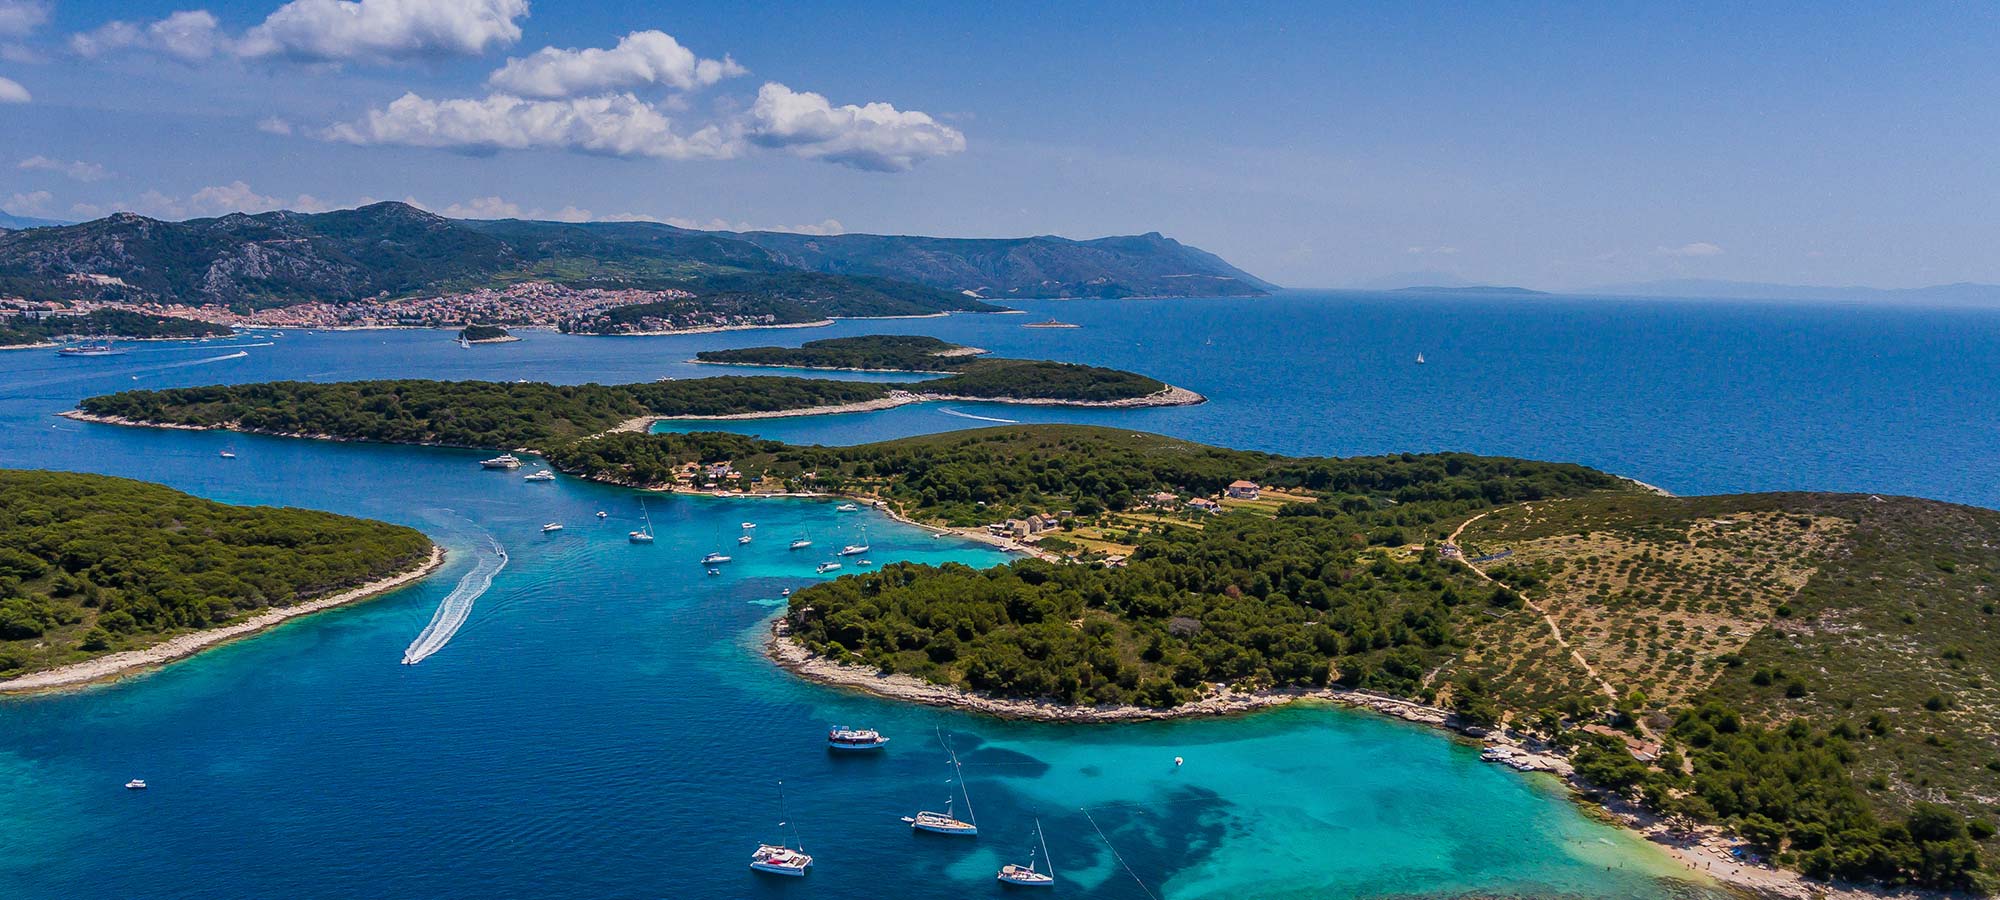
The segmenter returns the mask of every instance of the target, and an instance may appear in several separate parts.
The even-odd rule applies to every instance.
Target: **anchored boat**
[[[755,852],[750,863],[750,869],[761,873],[802,878],[813,864],[813,858],[803,851],[802,840],[797,840],[798,846],[795,850],[791,845],[797,834],[796,826],[791,826],[786,810],[782,782],[779,782],[781,809],[780,829],[791,827],[791,839],[782,837],[779,845],[761,844]]]
[[[1041,853],[1041,863],[1048,871],[1037,871],[1033,845],[1030,850],[1030,859],[1026,867],[1009,863],[1002,867],[997,874],[997,880],[1004,885],[1020,887],[1052,887],[1055,881],[1052,863],[1049,859],[1044,836],[1037,817],[1036,822],[1036,835]]]
[[[959,760],[939,729],[938,735],[950,758],[960,790],[960,794],[966,802],[969,821],[956,819],[953,810],[953,804],[958,797],[948,796],[945,812],[920,811],[915,817],[905,816],[902,820],[910,824],[913,830],[953,836],[977,836],[976,817],[965,784]]]
[[[889,740],[874,729],[854,729],[844,725],[830,729],[827,740],[829,749],[847,751],[863,751],[878,750],[884,747]]]
[[[502,469],[509,470],[519,468],[522,464],[521,460],[510,453],[505,453],[500,456],[480,461],[481,467],[488,469]]]
[[[652,544],[655,539],[651,529],[649,515],[646,511],[642,497],[640,501],[644,523],[641,530],[628,532],[628,540],[635,544]],[[601,518],[605,516],[604,512],[597,513]]]

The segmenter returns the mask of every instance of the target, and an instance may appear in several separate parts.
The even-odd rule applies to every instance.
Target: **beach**
[[[0,693],[29,693],[77,688],[152,669],[191,656],[222,643],[259,633],[290,619],[373,598],[419,580],[442,566],[446,554],[443,548],[434,544],[426,561],[414,569],[329,596],[285,607],[269,609],[236,624],[180,635],[150,647],[118,652],[0,682]]]

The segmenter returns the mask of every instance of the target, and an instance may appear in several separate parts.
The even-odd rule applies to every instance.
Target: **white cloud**
[[[560,49],[549,46],[527,57],[509,59],[504,66],[489,75],[488,85],[506,94],[548,99],[651,84],[662,85],[684,91],[711,85],[727,77],[745,74],[747,70],[726,56],[720,60],[700,58],[669,35],[656,29],[627,34],[612,48]]]
[[[749,140],[762,146],[787,149],[798,155],[873,171],[906,171],[922,160],[962,152],[966,146],[963,134],[918,111],[900,111],[888,103],[834,106],[821,94],[796,91],[773,81],[763,85],[743,124]]]
[[[30,102],[32,96],[28,90],[19,83],[5,77],[0,77],[0,103],[25,103]]]
[[[45,214],[53,195],[47,191],[34,191],[32,192],[12,194],[0,208],[15,214],[23,214],[31,216]]]
[[[1707,257],[1717,256],[1724,253],[1724,249],[1714,243],[1706,242],[1694,242],[1675,247],[1660,246],[1655,251],[1661,255],[1684,258]]]
[[[105,179],[112,175],[102,165],[81,161],[62,161],[38,155],[21,160],[16,167],[21,170],[54,172],[76,181],[88,183]]]
[[[117,211],[130,211],[156,218],[174,220],[196,217],[217,216],[240,212],[253,213],[284,209],[300,212],[324,212],[331,206],[310,194],[300,194],[290,200],[259,193],[241,179],[228,184],[203,187],[184,198],[166,194],[157,190],[148,190],[132,201],[119,200],[106,204],[79,203],[72,206],[71,213],[83,218],[96,218]]]
[[[529,15],[528,0],[292,0],[243,35],[237,52],[249,58],[280,57],[313,62],[376,61],[448,56],[477,56],[492,46],[510,46],[521,38],[521,28],[515,20]]]
[[[559,100],[530,100],[499,93],[480,99],[430,100],[409,92],[383,109],[371,110],[360,120],[332,125],[319,134],[323,139],[360,145],[398,145],[452,149],[475,153],[528,149],[557,149],[624,157],[645,157],[682,160],[731,158],[739,153],[740,143],[713,124],[687,135],[677,134],[670,119],[657,108],[627,93]]]
[[[28,36],[48,20],[49,4],[43,0],[0,0],[0,38],[19,38]]]
[[[462,219],[521,219],[566,222],[593,222],[594,217],[590,210],[569,206],[553,211],[536,208],[527,208],[498,196],[486,196],[438,207],[412,197],[405,198],[405,202],[449,218]]]
[[[92,31],[73,34],[70,39],[71,49],[80,56],[92,58],[123,50],[134,50],[160,54],[187,62],[204,60],[229,50],[232,40],[220,31],[218,19],[206,10],[176,11],[163,19],[149,23],[137,23],[118,20],[109,22]]]
[[[528,15],[528,0],[292,0],[271,13],[262,23],[235,37],[221,31],[217,18],[205,9],[180,11],[153,22],[114,21],[70,38],[71,49],[87,59],[122,50],[151,52],[190,62],[227,54],[249,59],[279,58],[320,64],[355,61],[386,62],[453,56],[477,56],[493,46],[511,46],[522,37],[516,20]]]
[[[659,218],[627,215],[623,217],[611,217],[607,220],[655,221],[681,228],[693,230],[747,232],[758,231],[791,233],[811,235],[838,235],[846,232],[845,226],[836,219],[829,218],[815,224],[762,226],[740,221],[733,223],[718,217],[704,221],[682,217],[669,217]]]
[[[290,135],[294,133],[294,126],[288,121],[275,115],[261,120],[256,125],[258,130],[266,133],[278,135]]]

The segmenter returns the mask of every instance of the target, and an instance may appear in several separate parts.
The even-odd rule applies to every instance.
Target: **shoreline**
[[[1273,690],[1242,693],[1226,690],[1170,709],[1130,706],[1079,706],[1054,702],[990,697],[900,673],[886,674],[865,665],[841,663],[813,653],[789,637],[788,619],[782,613],[767,626],[760,651],[767,661],[801,679],[822,686],[858,691],[884,700],[922,704],[1011,720],[1090,725],[1247,715],[1299,702],[1320,703],[1387,716],[1442,733],[1449,740],[1506,748],[1561,783],[1585,813],[1650,843],[1694,876],[1768,900],[1881,900],[1886,897],[1945,898],[1961,896],[1913,889],[1890,890],[1861,885],[1812,881],[1791,870],[1752,864],[1730,857],[1727,848],[1740,843],[1716,825],[1701,825],[1688,832],[1675,831],[1659,816],[1583,781],[1565,757],[1528,744],[1501,730],[1475,735],[1459,729],[1450,710],[1369,692],[1334,688]]]
[[[883,398],[846,404],[717,415],[664,415],[647,417],[652,421],[727,421],[798,417],[879,411],[917,403],[939,402],[992,403],[1015,405],[1121,409],[1200,405],[1208,398],[1193,391],[1168,384],[1165,389],[1146,396],[1107,401],[1070,400],[1049,398],[984,397],[923,392],[895,391]],[[650,427],[627,429],[635,420],[629,420],[613,430],[643,430]]]
[[[444,548],[433,542],[428,559],[415,568],[328,596],[284,607],[270,608],[236,624],[179,635],[149,647],[118,652],[0,681],[0,694],[28,694],[77,689],[156,669],[225,643],[258,634],[289,620],[380,596],[430,575],[443,565],[446,555]]]

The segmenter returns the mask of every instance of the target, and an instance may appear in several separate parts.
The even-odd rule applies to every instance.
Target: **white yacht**
[[[757,527],[756,523],[750,522],[741,522],[741,528],[747,530],[754,529]]]
[[[840,563],[836,562],[822,562],[816,568],[816,573],[823,574],[837,570],[842,567]]]
[[[510,453],[504,453],[500,456],[480,461],[481,467],[488,469],[504,469],[508,470],[520,468],[522,461]]]
[[[703,557],[700,561],[704,565],[712,565],[730,562],[733,558],[718,551],[714,551]]]
[[[551,482],[555,480],[556,476],[552,471],[544,469],[529,474],[524,477],[524,481],[531,482]]]
[[[791,825],[785,801],[782,782],[778,782],[781,808],[780,830],[791,827],[790,837],[782,836],[779,845],[761,844],[753,855],[750,865],[751,870],[769,874],[802,878],[813,864],[813,858],[804,852],[802,839],[798,839],[796,826]],[[797,843],[798,847],[794,849],[791,843]]]
[[[954,752],[939,730],[939,739],[947,751],[953,765],[956,778],[967,806],[968,821],[955,818],[952,805],[957,798],[948,796],[945,813],[923,811],[912,817],[907,815],[902,820],[910,824],[913,830],[955,836],[976,836],[978,832],[976,819],[964,780],[961,767]]]
[[[237,458],[237,454],[231,450],[225,450],[220,451],[219,457],[223,459],[233,459]]]
[[[837,512],[857,512],[860,508],[855,504],[850,502],[841,504],[835,508]]]
[[[1026,866],[1011,864],[1004,865],[997,874],[997,880],[1004,885],[1023,887],[1052,887],[1054,883],[1053,866],[1048,856],[1045,839],[1037,817],[1036,822],[1037,842],[1040,848],[1042,865],[1050,871],[1037,871],[1036,865],[1035,848],[1030,846],[1030,860]]]
[[[746,545],[752,542],[752,537],[749,535],[742,535],[737,540],[738,545]]]
[[[789,550],[798,550],[807,548],[812,546],[813,542],[808,538],[802,536],[792,541],[789,546]]]
[[[654,544],[654,536],[651,530],[649,514],[646,512],[643,499],[641,499],[642,517],[645,523],[640,530],[628,532],[628,540],[635,544]],[[601,518],[606,516],[606,512],[601,511],[597,514]]]
[[[123,786],[130,790],[146,790],[147,784],[143,779],[132,779]]]
[[[558,523],[549,523],[542,526],[541,531],[544,533],[551,533],[561,531],[564,527]]]

